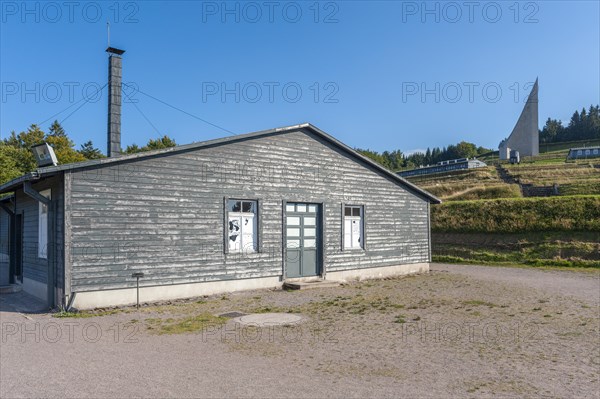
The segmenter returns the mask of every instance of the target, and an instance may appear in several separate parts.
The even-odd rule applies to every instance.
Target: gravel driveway
[[[48,314],[21,314],[5,306],[1,312],[2,338],[0,349],[0,397],[14,397],[378,397],[443,398],[454,397],[600,397],[600,282],[598,273],[473,266],[434,265],[430,274],[402,278],[357,282],[340,287],[298,291],[256,291],[141,307],[139,311],[132,308],[101,310],[87,317],[58,318]],[[239,325],[217,315],[234,311],[245,313],[281,312],[299,314],[303,320],[299,325],[258,329]]]
[[[552,294],[577,298],[596,306],[600,305],[600,272],[593,272],[545,270],[530,268],[518,268],[463,265],[433,264],[430,269],[434,272],[446,272],[468,276],[486,281],[507,283],[525,288],[532,288]]]

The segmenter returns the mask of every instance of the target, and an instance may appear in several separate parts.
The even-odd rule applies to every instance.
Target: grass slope
[[[453,263],[500,264],[522,264],[536,266],[580,267],[600,268],[600,232],[530,232],[528,233],[500,234],[461,233],[436,233],[432,234],[434,261]]]
[[[410,181],[441,198],[445,203],[432,207],[431,223],[432,227],[432,253],[434,261],[488,264],[515,264],[539,266],[580,267],[600,268],[600,159],[567,162],[568,148],[600,145],[599,141],[556,143],[540,146],[541,155],[534,157],[524,157],[520,165],[511,165],[498,159],[498,152],[492,152],[480,158],[490,165],[485,168],[411,177]],[[523,198],[518,184],[509,184],[513,182],[538,186],[551,186],[558,183],[561,196],[546,198]],[[509,183],[502,179],[498,172],[498,167],[505,172]]]
[[[510,233],[540,231],[600,231],[600,196],[573,196],[571,197],[560,197],[486,200],[449,202],[432,207],[431,218],[433,232],[451,232]]]

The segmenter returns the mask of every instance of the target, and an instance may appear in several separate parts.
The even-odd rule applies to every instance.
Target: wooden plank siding
[[[47,259],[41,258],[38,255],[38,234],[39,212],[38,202],[24,193],[22,188],[15,191],[16,205],[16,214],[23,214],[23,277],[42,283],[48,284],[48,266],[51,250]],[[52,201],[56,203],[54,244],[49,237],[48,246],[52,245],[54,249],[56,285],[61,291],[64,283],[64,222],[64,195],[62,174],[32,183],[32,187],[39,192],[50,188]],[[63,295],[59,292],[58,296]]]
[[[0,208],[0,285],[8,285],[10,281],[9,269],[10,267],[9,261],[10,259],[10,246],[9,248],[10,240],[9,230],[10,226],[10,220],[11,216],[7,212]]]
[[[136,285],[130,274],[140,270],[146,274],[139,284],[148,286],[282,275],[282,201],[324,203],[325,238],[325,271],[429,262],[428,201],[412,194],[383,174],[367,167],[361,162],[308,130],[298,130],[170,154],[161,155],[68,172],[69,236],[69,255],[67,271],[71,277],[71,290],[75,292],[132,287]],[[259,226],[262,252],[246,254],[224,254],[224,197],[260,201]],[[367,250],[342,250],[342,222],[341,203],[365,206]]]

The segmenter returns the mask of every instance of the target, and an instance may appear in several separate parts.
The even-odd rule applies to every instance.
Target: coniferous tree
[[[142,152],[141,148],[136,144],[131,144],[133,145],[128,145],[124,151],[124,153],[128,154],[132,154]]]
[[[64,164],[85,161],[86,159],[83,155],[74,149],[74,143],[67,135],[65,131],[58,121],[54,121],[49,130],[49,132],[44,138],[47,143],[52,146],[60,164]]]
[[[94,147],[93,142],[90,140],[82,144],[80,149],[78,152],[82,155],[87,159],[90,160],[103,158],[105,157],[102,153],[98,148]]]
[[[145,147],[144,147],[146,151],[175,147],[177,145],[174,139],[172,139],[166,135],[162,137],[157,139],[150,139]]]
[[[57,120],[55,120],[50,127],[49,130],[48,136],[64,138],[68,137],[67,136],[65,131],[63,128]]]
[[[591,140],[600,140],[600,106],[589,105],[591,106],[587,109],[585,107],[580,111],[576,110],[571,117],[567,126],[563,126],[561,121],[549,118],[540,132],[540,143],[546,143]]]
[[[128,145],[124,152],[128,154],[132,154],[137,153],[149,151],[161,149],[173,147],[177,145],[175,140],[166,135],[162,137],[155,139],[150,139],[146,145],[140,148],[137,144]]]

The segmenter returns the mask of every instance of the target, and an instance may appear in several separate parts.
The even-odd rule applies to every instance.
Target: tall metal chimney
[[[122,60],[121,55],[126,51],[111,47],[107,47],[106,51],[109,55],[109,63],[108,98],[108,115],[107,138],[107,157],[117,157],[121,155],[121,108],[122,98],[121,94],[122,84]]]

